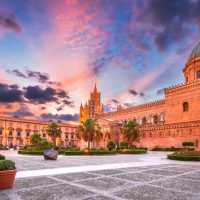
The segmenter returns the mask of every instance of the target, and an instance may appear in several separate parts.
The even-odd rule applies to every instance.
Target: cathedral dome
[[[188,61],[190,61],[199,57],[200,57],[200,40],[198,43],[193,49],[189,57]]]

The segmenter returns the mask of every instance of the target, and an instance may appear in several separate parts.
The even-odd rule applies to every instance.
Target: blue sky
[[[70,120],[77,120],[81,101],[85,103],[96,81],[99,89],[102,93],[102,100],[107,110],[114,110],[120,103],[124,108],[150,101],[163,98],[161,89],[184,81],[182,71],[192,49],[199,40],[200,16],[199,12],[200,6],[200,0],[176,0],[172,1],[162,0],[151,0],[147,1],[137,0],[86,0],[82,1],[76,0],[42,0],[38,1],[30,0],[0,0],[0,107],[1,115],[7,115],[31,118],[38,118]]]

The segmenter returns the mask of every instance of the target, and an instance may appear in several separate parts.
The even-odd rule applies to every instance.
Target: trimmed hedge
[[[186,151],[188,152],[176,152],[172,154],[168,154],[167,157],[167,158],[172,160],[187,161],[200,161],[200,152]]]
[[[0,160],[5,160],[5,156],[4,156],[0,154]]]
[[[123,154],[142,154],[147,153],[147,150],[142,148],[138,148],[140,149],[132,149],[118,150],[118,153]]]
[[[102,150],[98,149],[100,150],[91,150],[93,151],[89,152],[89,155],[111,155],[116,154],[116,151]]]
[[[179,151],[183,149],[183,148],[169,147],[164,148],[166,147],[155,147],[151,150],[154,151]]]
[[[18,151],[19,154],[32,155],[43,155],[43,150],[27,150],[23,149]]]
[[[12,170],[16,169],[15,164],[16,163],[10,160],[0,160],[0,171]]]
[[[81,150],[68,150],[64,152],[64,155],[70,155],[68,156],[73,155],[85,155],[85,152]]]
[[[186,141],[181,144],[184,146],[194,146],[194,143],[191,141]]]
[[[70,151],[65,151],[65,155],[112,155],[117,153],[115,151],[101,150],[92,150],[88,152],[87,152],[83,150],[76,150],[72,151],[74,150],[68,150]]]

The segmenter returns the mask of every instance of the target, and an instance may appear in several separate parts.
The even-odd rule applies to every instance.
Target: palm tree
[[[78,128],[78,137],[83,139],[83,140],[87,142],[88,146],[88,150],[90,151],[91,147],[91,143],[94,141],[98,141],[102,138],[102,134],[101,129],[99,125],[95,120],[89,118],[87,119],[80,124]]]
[[[137,139],[139,137],[139,133],[138,124],[136,121],[137,120],[128,120],[130,121],[125,121],[122,126],[122,133],[126,139],[129,144],[130,145],[131,145],[133,141]]]
[[[52,122],[48,124],[48,126],[47,130],[48,134],[52,139],[54,146],[55,148],[56,144],[56,139],[58,136],[59,138],[61,134],[61,130],[59,126],[56,122]]]

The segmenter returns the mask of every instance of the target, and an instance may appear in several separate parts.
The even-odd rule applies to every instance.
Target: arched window
[[[147,123],[147,121],[146,117],[143,117],[142,119],[142,123],[143,125]]]
[[[198,71],[197,72],[197,79],[200,79],[200,70]]]
[[[188,102],[184,102],[183,105],[183,112],[187,112],[189,110],[189,106]]]
[[[158,122],[158,117],[159,116],[155,115],[154,114],[153,119],[154,124],[157,124]]]

